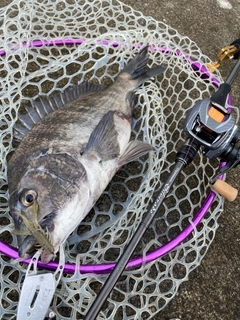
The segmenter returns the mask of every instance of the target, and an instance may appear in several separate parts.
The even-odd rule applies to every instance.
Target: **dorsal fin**
[[[20,141],[25,136],[27,132],[33,128],[33,126],[43,119],[47,115],[75,100],[81,96],[83,96],[102,91],[105,88],[101,85],[92,83],[85,81],[78,85],[73,85],[66,89],[63,93],[59,93],[54,96],[50,98],[41,98],[40,96],[40,101],[35,101],[32,103],[32,107],[28,106],[24,106],[26,113],[23,115],[19,115],[18,122],[14,127],[14,138]]]

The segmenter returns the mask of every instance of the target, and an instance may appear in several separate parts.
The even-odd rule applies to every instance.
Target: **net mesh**
[[[0,11],[0,43],[6,54],[0,57],[1,91],[0,97],[1,105],[1,143],[0,147],[1,173],[0,209],[1,213],[1,240],[17,246],[16,237],[10,233],[13,226],[8,210],[8,191],[6,158],[17,147],[13,140],[13,127],[23,109],[23,105],[30,105],[41,96],[49,96],[58,91],[64,91],[71,83],[79,83],[83,80],[89,80],[106,85],[112,83],[120,70],[139,50],[139,46],[149,44],[149,67],[162,64],[168,68],[163,77],[146,83],[139,88],[134,116],[133,138],[147,141],[154,146],[157,152],[125,166],[116,175],[96,204],[85,219],[68,238],[65,250],[66,262],[86,264],[106,263],[117,260],[137,227],[153,198],[155,191],[159,189],[171,170],[176,152],[185,139],[182,133],[182,121],[190,107],[203,97],[208,97],[215,89],[211,78],[207,81],[202,79],[200,70],[197,74],[192,67],[192,61],[200,62],[204,66],[210,61],[190,39],[181,35],[175,30],[164,24],[142,14],[117,1],[46,0],[22,1],[16,0]],[[148,319],[164,308],[177,292],[180,284],[188,279],[189,273],[199,265],[214,237],[217,226],[217,219],[223,208],[223,200],[217,197],[203,220],[190,237],[175,249],[163,257],[130,271],[125,271],[99,314],[99,319]],[[134,256],[145,256],[147,252],[160,247],[178,234],[191,220],[209,191],[208,182],[218,164],[210,162],[199,154],[193,163],[180,174],[170,194],[138,246]],[[77,270],[74,275],[64,275],[56,291],[51,307],[58,319],[82,319],[92,303],[108,275],[80,274]],[[24,263],[14,262],[8,257],[1,255],[0,262],[1,291],[0,314],[1,319],[15,319],[21,288],[26,270]],[[82,44],[61,45],[47,45],[46,41],[56,41],[72,39]],[[30,44],[37,39],[42,44],[38,47]],[[214,77],[221,82],[221,77],[218,72]]]

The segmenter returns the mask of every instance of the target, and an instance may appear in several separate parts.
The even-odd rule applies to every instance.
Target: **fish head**
[[[39,245],[43,250],[41,261],[47,263],[58,251],[60,246],[81,221],[87,211],[87,206],[89,199],[89,187],[84,168],[78,163],[76,166],[58,165],[56,171],[51,162],[51,166],[46,164],[36,168],[31,168],[24,173],[14,192],[12,180],[9,189],[11,193],[9,199],[9,205],[10,213],[13,219],[17,235],[18,249],[19,256],[25,258],[30,256],[36,249]],[[46,251],[46,246],[51,249]],[[60,164],[60,155],[58,158]]]
[[[27,187],[16,190],[9,196],[9,205],[10,213],[13,219],[15,227],[14,231],[17,236],[18,247],[19,256],[24,258],[29,256],[36,248],[39,245],[44,248],[48,245],[50,248],[49,234],[53,231],[54,227],[53,219],[55,215],[55,209],[56,207],[48,197],[43,197],[37,186],[32,187]]]
[[[17,185],[17,189],[10,194],[9,201],[9,205],[10,213],[13,219],[17,235],[18,251],[20,257],[25,258],[32,254],[36,249],[38,245],[44,249],[50,242],[49,237],[54,230],[54,218],[64,201],[64,197],[67,193],[62,193],[63,186],[50,174],[42,170],[36,169],[33,168],[24,173]],[[10,191],[12,188],[13,182],[10,180]]]

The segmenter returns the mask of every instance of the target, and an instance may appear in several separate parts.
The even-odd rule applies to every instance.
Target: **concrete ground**
[[[234,203],[225,203],[225,210],[219,220],[219,228],[217,232],[216,237],[200,266],[190,274],[189,280],[181,285],[178,294],[168,305],[163,311],[153,318],[155,320],[168,320],[174,318],[178,318],[182,320],[235,320],[240,319],[240,235],[239,219],[240,196],[237,199]],[[235,39],[240,37],[239,19],[240,17],[240,0],[196,0],[192,1],[186,0],[123,0],[122,2],[140,11],[147,16],[151,16],[158,21],[162,21],[178,31],[181,35],[188,36],[191,40],[195,41],[201,50],[214,61],[219,49],[229,44]],[[236,106],[240,106],[240,92],[239,88],[240,80],[240,74],[233,85],[233,101]],[[240,173],[240,166],[227,174],[227,181],[238,188],[238,177]],[[234,63],[226,62],[220,68],[224,80]],[[11,2],[10,0],[0,0],[0,7]]]
[[[174,318],[178,318],[182,320],[235,320],[240,319],[240,231],[239,223],[240,215],[240,195],[233,203],[225,203],[225,209],[219,220],[219,227],[214,241],[209,249],[200,266],[191,273],[188,281],[182,284],[177,295],[168,305],[163,311],[153,318],[155,320],[168,320]],[[192,1],[184,0],[123,0],[122,2],[140,11],[146,16],[151,16],[158,21],[162,21],[178,31],[181,35],[188,36],[191,40],[195,41],[204,54],[208,55],[212,60],[216,60],[216,55],[221,48],[228,45],[234,40],[240,37],[239,19],[240,17],[240,0],[196,0]],[[240,106],[240,73],[234,83],[232,94],[234,105]],[[240,166],[227,174],[227,181],[237,188],[239,185]],[[234,63],[229,61],[222,64],[220,71],[225,80]]]

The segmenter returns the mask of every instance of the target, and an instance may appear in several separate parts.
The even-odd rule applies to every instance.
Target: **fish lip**
[[[44,250],[41,255],[41,260],[43,264],[46,264],[51,261],[54,256],[54,254],[50,253],[48,253],[48,252]]]
[[[23,241],[19,247],[18,252],[19,257],[22,258],[26,258],[24,259],[31,257],[35,253],[37,249],[35,248],[34,248],[37,242],[36,241],[32,235],[28,235]],[[41,254],[41,261],[43,264],[47,264],[54,256],[54,254],[48,252],[44,250],[43,250]],[[27,247],[26,245],[27,243]]]
[[[27,257],[31,256],[34,251],[32,250],[35,246],[37,242],[36,241],[32,235],[27,235],[18,246],[18,253],[19,257],[23,258],[27,258]]]

